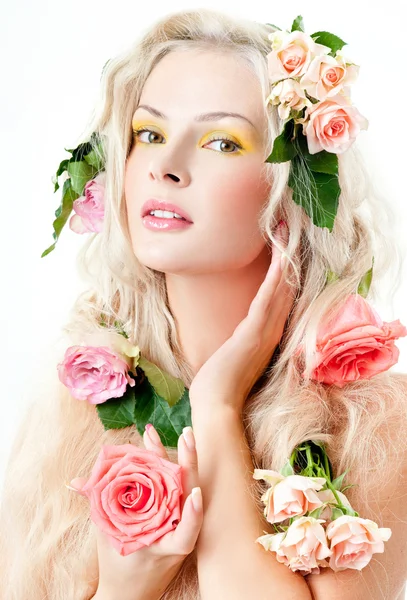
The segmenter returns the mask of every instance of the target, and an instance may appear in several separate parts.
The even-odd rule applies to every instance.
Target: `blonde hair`
[[[380,278],[391,267],[401,268],[398,255],[384,226],[392,214],[371,188],[366,167],[355,145],[339,157],[341,196],[333,233],[313,226],[301,207],[293,203],[288,182],[289,163],[275,164],[265,163],[264,172],[270,183],[270,197],[258,223],[266,241],[273,240],[273,228],[281,217],[288,222],[290,237],[287,252],[294,268],[293,284],[301,287],[278,350],[266,374],[258,381],[243,409],[247,436],[255,467],[280,470],[296,445],[307,439],[325,441],[335,474],[350,469],[345,482],[359,484],[346,492],[352,505],[363,515],[386,525],[369,505],[368,496],[374,483],[380,491],[401,460],[405,444],[407,413],[405,376],[387,371],[368,381],[358,381],[341,388],[303,379],[293,352],[301,341],[304,345],[306,371],[315,348],[316,328],[321,318],[357,289],[358,282],[375,257],[374,277],[370,294],[374,298]],[[145,82],[155,65],[169,52],[196,49],[230,52],[250,66],[260,79],[265,99],[269,92],[266,55],[270,50],[268,25],[239,19],[209,9],[176,12],[155,23],[130,49],[107,63],[102,73],[100,101],[82,138],[87,140],[94,130],[101,135],[106,162],[105,220],[103,232],[90,236],[78,257],[78,269],[90,282],[88,290],[77,298],[65,329],[69,345],[81,342],[100,330],[100,313],[107,315],[110,328],[118,318],[124,325],[125,331],[146,357],[190,385],[193,374],[183,358],[174,320],[167,302],[165,275],[139,263],[133,252],[127,222],[123,188],[125,162],[132,144],[131,120]],[[9,600],[68,600],[87,600],[96,590],[98,573],[95,541],[92,534],[88,501],[68,490],[64,484],[76,476],[88,476],[103,443],[143,443],[135,426],[119,430],[104,431],[94,406],[74,400],[56,376],[57,357],[52,365],[49,388],[29,406],[14,443],[4,483],[0,527],[2,578],[2,598]],[[186,560],[179,574],[162,597],[166,600],[197,600],[199,596],[195,551]],[[267,152],[283,126],[274,107],[268,105]],[[326,286],[327,269],[339,274],[340,278]],[[176,449],[169,449],[171,459],[176,461]],[[259,511],[262,483],[258,482]]]

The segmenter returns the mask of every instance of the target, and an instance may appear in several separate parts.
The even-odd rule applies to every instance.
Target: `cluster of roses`
[[[314,154],[324,150],[337,154],[344,152],[353,142],[360,130],[368,128],[368,122],[350,102],[349,87],[356,81],[360,67],[345,57],[340,47],[345,44],[337,37],[322,31],[311,36],[298,29],[293,31],[277,31],[269,35],[273,50],[267,55],[269,79],[273,87],[266,101],[278,106],[278,114],[282,120],[292,119],[295,124],[302,124],[302,130],[307,139],[309,153]],[[316,40],[329,42],[330,46],[319,43]]]
[[[383,553],[385,543],[391,536],[391,528],[380,528],[373,520],[361,518],[352,508],[346,496],[338,488],[343,476],[333,482],[327,477],[314,477],[293,474],[285,477],[276,471],[255,469],[253,478],[266,481],[270,486],[261,498],[265,506],[264,513],[266,519],[279,532],[261,536],[256,541],[269,551],[275,551],[278,562],[283,563],[293,571],[299,571],[303,574],[320,574],[320,567],[329,567],[334,571],[341,571],[345,569],[363,569],[370,561],[374,553]],[[289,525],[282,525],[288,521]]]

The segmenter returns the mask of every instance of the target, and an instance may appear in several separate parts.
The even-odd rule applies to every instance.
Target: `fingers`
[[[198,462],[198,458],[195,443],[195,438],[191,427],[184,427],[182,436],[179,436],[178,443],[178,462],[182,469],[183,502],[185,503],[187,497],[191,492],[193,488],[199,486]]]
[[[191,553],[195,547],[203,521],[203,508],[201,488],[195,487],[186,500],[182,512],[181,519],[176,528],[171,532],[162,538],[160,546],[160,552],[167,554],[175,554],[185,556]]]
[[[152,451],[156,454],[162,458],[169,460],[168,454],[165,448],[162,443],[159,435],[155,428],[151,424],[147,424],[143,436],[143,441],[146,449]]]

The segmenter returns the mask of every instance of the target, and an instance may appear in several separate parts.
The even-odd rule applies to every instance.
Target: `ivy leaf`
[[[331,53],[334,57],[338,49],[339,50],[342,49],[344,45],[347,45],[347,43],[337,36],[331,33],[323,31],[315,33],[311,35],[315,42],[331,48]]]
[[[97,412],[104,426],[105,430],[112,429],[118,429],[130,426],[134,423],[134,411],[136,402],[135,393],[135,388],[128,385],[125,394],[120,398],[113,398],[103,403],[97,405]]]
[[[303,18],[302,16],[297,16],[292,25],[291,32],[296,31],[300,31],[305,32]]]
[[[357,293],[361,295],[362,297],[366,298],[368,294],[371,285],[373,273],[374,258],[373,256],[372,262],[372,266],[363,276],[360,281],[357,289]]]
[[[54,232],[53,235],[55,242],[42,253],[41,257],[43,257],[50,253],[55,247],[61,232],[67,221],[72,211],[73,201],[80,196],[71,188],[71,180],[68,179],[64,181],[61,205],[58,208],[55,213],[56,218],[53,223]]]
[[[192,426],[191,411],[188,389],[185,389],[183,394],[179,401],[173,407],[169,406],[168,402],[159,396],[154,388],[146,377],[137,389],[135,409],[134,412],[134,421],[140,434],[143,435],[146,423],[151,423],[156,429],[159,434],[164,446],[177,447],[178,439],[181,434],[184,427],[188,426]]]
[[[138,365],[144,372],[148,380],[158,394],[162,398],[172,407],[178,402],[184,393],[185,387],[181,379],[176,378],[160,369],[158,366],[152,363],[140,355]]]
[[[298,151],[292,140],[294,132],[294,122],[290,120],[285,123],[283,131],[274,141],[273,147],[271,153],[265,162],[276,163],[286,162],[292,160],[296,156]]]

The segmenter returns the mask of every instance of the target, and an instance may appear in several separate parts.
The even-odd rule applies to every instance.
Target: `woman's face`
[[[269,188],[264,179],[266,116],[260,83],[249,69],[234,57],[210,51],[200,52],[194,50],[187,52],[178,51],[166,55],[149,75],[142,92],[139,104],[133,116],[133,131],[142,128],[150,130],[134,134],[133,145],[126,163],[125,178],[125,194],[130,233],[135,254],[141,263],[153,269],[168,273],[209,273],[244,267],[256,259],[266,245],[258,226],[259,211],[267,199]],[[192,223],[180,228],[170,228],[171,223],[163,218],[141,217],[143,206],[148,199],[155,199],[173,204],[188,215]],[[197,119],[199,115],[216,111],[239,113],[244,118],[213,116]],[[145,223],[154,219],[160,227],[148,228]]]

